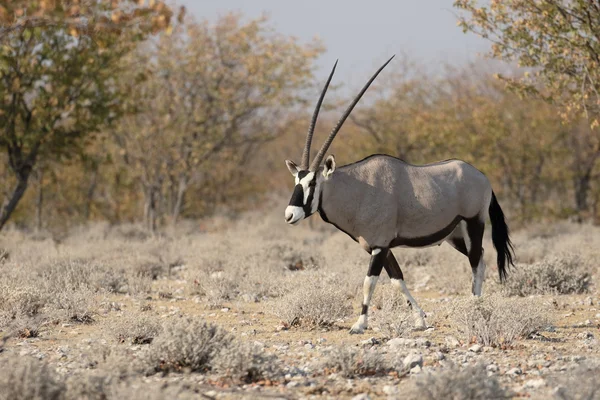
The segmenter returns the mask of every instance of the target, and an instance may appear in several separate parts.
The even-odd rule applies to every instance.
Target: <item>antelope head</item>
[[[285,210],[285,221],[290,224],[296,224],[301,220],[308,217],[318,210],[321,186],[323,182],[329,178],[335,169],[335,161],[332,155],[326,158],[324,167],[320,167],[324,157],[333,140],[345,121],[368,88],[378,75],[394,57],[393,55],[386,63],[382,65],[365,85],[346,110],[329,135],[309,167],[310,151],[312,139],[318,116],[321,106],[337,65],[336,61],[318,100],[309,126],[300,166],[289,160],[285,161],[288,169],[295,180],[295,187],[289,203]]]

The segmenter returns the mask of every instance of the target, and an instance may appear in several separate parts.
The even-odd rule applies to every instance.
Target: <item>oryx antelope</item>
[[[459,160],[449,160],[420,166],[412,165],[388,155],[376,154],[354,163],[336,168],[335,158],[330,154],[321,167],[325,154],[342,125],[371,83],[390,61],[392,57],[374,74],[344,113],[309,166],[311,140],[322,101],[335,71],[334,66],[318,100],[308,131],[300,166],[286,159],[287,167],[295,179],[295,188],[285,212],[286,223],[294,224],[318,211],[323,220],[334,225],[360,244],[371,256],[369,267],[364,281],[362,310],[357,322],[352,327],[349,333],[362,333],[367,327],[368,308],[378,277],[384,267],[393,284],[399,289],[414,312],[416,328],[425,328],[424,313],[407,289],[399,265],[390,249],[394,247],[425,247],[440,244],[445,241],[468,258],[473,274],[472,294],[481,295],[485,271],[482,243],[486,217],[491,219],[493,244],[497,251],[497,263],[501,281],[506,278],[507,262],[512,265],[514,255],[503,213],[486,176],[470,164]]]

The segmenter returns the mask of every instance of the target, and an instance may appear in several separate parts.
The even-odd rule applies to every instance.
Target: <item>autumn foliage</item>
[[[72,1],[0,1],[0,184],[5,199],[0,206],[0,228],[10,220],[19,226],[58,231],[88,221],[143,222],[150,231],[186,219],[259,207],[267,193],[287,193],[293,183],[282,161],[287,158],[299,159],[312,107],[325,77],[315,75],[315,62],[325,48],[317,41],[304,43],[276,31],[268,18],[249,19],[230,13],[212,22],[198,21],[159,1]],[[462,28],[492,40],[491,57],[513,64],[478,63],[431,73],[406,57],[397,57],[357,107],[331,147],[341,165],[374,153],[386,153],[416,164],[457,157],[473,164],[490,178],[514,225],[531,221],[575,217],[580,220],[599,218],[600,195],[598,158],[600,154],[597,60],[600,49],[595,22],[600,13],[594,5],[583,2],[540,1],[494,1],[482,6],[471,0],[455,1]],[[315,143],[332,127],[348,99],[332,88],[317,128]]]

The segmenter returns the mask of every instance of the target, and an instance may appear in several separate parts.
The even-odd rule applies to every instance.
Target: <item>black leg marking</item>
[[[391,250],[388,250],[386,259],[384,263],[384,267],[390,279],[397,279],[404,280],[403,274],[400,267]]]
[[[485,226],[485,224],[476,217],[467,221],[467,233],[468,233],[471,245],[470,246],[470,250],[468,256],[470,264],[473,270],[476,270],[482,255],[483,251],[482,246],[482,242]]]
[[[368,305],[364,305],[364,303],[362,306],[361,315],[366,315],[368,312]]]
[[[450,239],[449,244],[450,244],[458,251],[464,255],[468,257],[468,253],[464,239],[461,237],[457,237]]]
[[[371,256],[369,268],[367,274],[368,277],[375,276],[379,276],[384,266],[388,251],[387,247],[383,249],[378,249],[380,250],[378,253]],[[377,249],[372,250],[376,251]]]

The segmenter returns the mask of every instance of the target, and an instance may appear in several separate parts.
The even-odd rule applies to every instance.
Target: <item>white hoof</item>
[[[420,311],[414,314],[414,322],[415,330],[423,330],[427,329],[427,326],[424,319],[426,315],[425,314],[421,309]]]
[[[361,326],[359,326],[355,324],[356,325],[353,325],[349,331],[350,334],[363,334],[365,330],[365,328]]]

